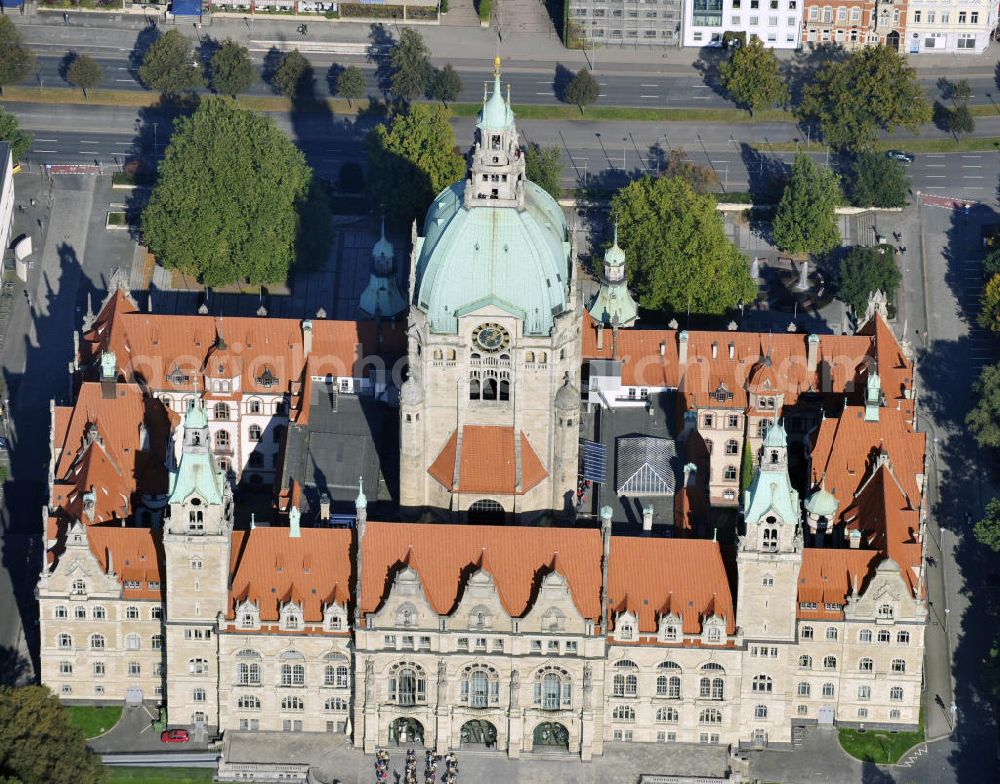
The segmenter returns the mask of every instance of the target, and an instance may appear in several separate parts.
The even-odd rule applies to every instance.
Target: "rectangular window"
[[[559,642],[556,640],[549,640],[547,643],[547,653],[552,654],[558,655],[559,649]]]
[[[577,642],[571,640],[565,642],[565,650],[566,654],[576,654],[578,649],[577,648]]]
[[[913,16],[913,20],[915,23],[919,23],[923,20],[921,18],[923,13],[919,9],[914,11]]]
[[[384,635],[383,640],[383,646],[386,648],[396,648],[396,639],[395,635]]]
[[[958,24],[967,24],[967,12],[961,10],[958,14]]]
[[[465,637],[460,637],[457,641],[457,647],[459,651],[466,652],[469,650],[469,639]]]
[[[542,651],[542,640],[531,640],[530,647],[532,653],[536,653],[540,654]]]
[[[979,17],[979,13],[976,11],[972,11],[970,14],[970,24],[978,24]]]
[[[419,649],[427,651],[431,649],[431,638],[428,636],[421,636],[419,639]]]
[[[941,16],[941,24],[948,24],[950,19],[950,13],[942,11]]]
[[[934,24],[936,19],[936,12],[928,10],[927,15],[927,22],[930,24]]]
[[[961,35],[957,41],[957,49],[975,49],[975,36]]]
[[[414,650],[414,635],[402,635],[402,650]]]

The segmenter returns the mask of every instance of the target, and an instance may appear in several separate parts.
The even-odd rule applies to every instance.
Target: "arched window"
[[[798,665],[800,668],[811,669],[812,667],[812,657],[808,655],[800,655]]]
[[[105,639],[103,635],[99,634],[93,634],[90,638],[90,648],[96,650],[100,650],[105,648]]]
[[[402,706],[411,706],[426,702],[426,677],[422,668],[411,662],[401,662],[392,667],[388,683],[388,700]]]
[[[536,673],[534,684],[534,704],[546,710],[557,710],[564,707],[569,708],[572,704],[572,680],[568,672],[560,668],[552,667],[545,667]]]
[[[756,693],[771,693],[773,690],[773,681],[769,676],[761,674],[754,676],[752,683],[752,691]]]
[[[137,620],[139,617],[139,612],[138,607],[134,606],[126,606],[126,619],[131,620]]]
[[[200,703],[205,702],[207,697],[206,690],[202,688],[195,688],[192,693],[192,698],[194,702]]]
[[[141,640],[140,635],[134,633],[126,636],[125,640],[126,644],[126,649],[131,650],[139,650],[141,646]]]
[[[858,700],[866,700],[870,699],[871,691],[870,686],[862,685],[858,687]]]
[[[859,671],[864,672],[872,672],[874,668],[874,661],[870,658],[866,657],[859,660]]]
[[[54,617],[57,619],[66,619],[68,616],[67,608],[61,605],[54,608]]]
[[[240,685],[261,685],[261,679],[260,664],[255,661],[242,661],[237,664],[237,683]]]
[[[151,650],[163,650],[163,645],[164,637],[160,634],[155,634],[151,636]]]
[[[71,635],[63,633],[58,636],[58,647],[62,649],[68,649],[73,647],[73,644]]]
[[[635,722],[635,711],[631,706],[623,705],[613,707],[612,717],[613,721],[628,722]]]
[[[834,688],[834,684],[828,682],[823,684],[822,691],[822,696],[826,698],[830,698],[834,696],[835,691]]]
[[[668,707],[664,708],[658,708],[655,715],[656,722],[661,723],[677,723],[679,720],[679,713],[677,709],[672,707]]]
[[[898,631],[896,640],[897,644],[905,645],[909,645],[910,641],[910,633],[907,631]]]
[[[837,665],[837,660],[835,656],[825,656],[823,662],[823,667],[826,669],[836,669]]]
[[[862,629],[859,633],[859,643],[871,643],[872,639],[872,633],[871,629]]]
[[[699,724],[717,725],[722,723],[722,712],[714,708],[702,710],[699,715]]]
[[[75,607],[74,615],[75,619],[86,619],[86,608],[82,606]]]
[[[102,620],[106,618],[106,609],[102,606],[95,606],[92,610],[92,615],[93,619],[98,619]],[[159,609],[160,608],[154,608],[154,613]],[[154,615],[155,620],[157,616]]]
[[[736,466],[730,465],[725,467],[724,474],[724,478],[731,481],[736,479],[738,474]]]
[[[757,425],[757,434],[759,438],[763,438],[766,436],[767,430],[769,426],[769,422],[765,419],[766,420],[760,420]]]
[[[726,455],[734,455],[738,454],[739,450],[738,442],[734,439],[730,439],[726,441],[725,449]]]
[[[679,675],[681,668],[676,663],[668,661],[664,661],[657,667],[656,690],[656,695],[660,697],[666,697],[670,699],[679,699],[681,694],[681,679]]]
[[[304,702],[301,697],[293,696],[283,698],[281,704],[281,710],[286,711],[304,711]]]
[[[193,658],[188,660],[188,666],[189,674],[196,675],[204,675],[209,673],[209,665],[207,660],[202,658]]]
[[[260,710],[261,706],[261,702],[258,697],[251,695],[242,695],[238,697],[237,704],[238,709],[245,710]]]
[[[228,420],[230,417],[230,410],[228,405],[223,402],[217,402],[214,407],[214,415],[216,419],[223,420]]]
[[[632,661],[626,659],[616,662],[613,666],[615,671],[613,678],[613,697],[634,697],[637,695],[638,677],[638,666]]]
[[[879,630],[877,637],[877,642],[881,644],[888,644],[890,641],[891,635],[889,631],[885,629],[881,629],[883,630]]]
[[[483,665],[472,665],[463,669],[460,684],[460,702],[474,708],[485,708],[499,705],[499,675],[494,668]]]
[[[468,514],[470,521],[479,522],[503,522],[504,518],[504,510],[503,506],[493,499],[482,499],[475,502],[470,506]]]
[[[836,627],[827,627],[826,629],[825,636],[827,640],[834,641],[838,639],[838,631]]]
[[[305,669],[303,664],[290,664],[286,663],[281,666],[281,686],[288,687],[300,686],[304,685],[304,677]]]
[[[470,380],[470,400],[479,400],[481,397],[481,385],[478,377],[472,377]]]
[[[774,584],[774,579],[773,575],[769,574],[765,574],[762,578],[762,586],[766,588],[771,588]]]
[[[634,639],[634,625],[630,622],[621,622],[617,628],[617,637],[621,640],[626,641],[630,641]]]
[[[248,431],[249,440],[252,442],[260,442],[262,435],[262,430],[260,426],[256,424],[251,424]]]
[[[261,401],[255,399],[251,399],[248,403],[248,413],[253,414],[261,414]]]
[[[802,626],[801,629],[801,639],[814,639],[814,630],[812,626]]]
[[[797,688],[797,692],[798,696],[806,697],[810,696],[811,690],[811,685],[807,682],[799,682]]]
[[[768,715],[768,709],[766,705],[759,704],[755,706],[754,716],[758,719],[766,719]]]
[[[902,687],[897,687],[890,688],[890,700],[895,701],[903,701],[903,691]]]
[[[891,668],[892,672],[897,673],[906,673],[906,664],[905,660],[901,659],[894,659],[891,664]]]
[[[326,699],[324,705],[324,711],[346,711],[348,707],[348,704],[346,699],[339,697],[333,697]]]
[[[214,436],[216,447],[222,449],[228,448],[230,445],[230,435],[228,431],[224,430],[217,430]]]
[[[330,663],[325,665],[324,672],[324,685],[330,687],[344,689],[349,687],[349,669],[345,662],[336,664]]]

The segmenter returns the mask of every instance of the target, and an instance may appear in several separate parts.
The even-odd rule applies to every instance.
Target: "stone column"
[[[519,675],[517,670],[513,670],[511,674],[510,687],[510,696],[508,714],[508,734],[507,749],[509,758],[515,759],[519,758],[522,749],[523,713],[519,707],[520,693]]]
[[[437,703],[435,711],[436,721],[436,727],[435,750],[437,754],[446,754],[450,749],[451,718],[447,691],[448,679],[447,666],[444,658],[440,658],[438,663],[437,682]]]

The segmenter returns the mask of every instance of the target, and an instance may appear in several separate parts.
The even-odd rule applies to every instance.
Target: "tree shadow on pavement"
[[[552,86],[553,93],[557,100],[563,102],[566,100],[566,91],[569,84],[575,76],[573,72],[560,63],[555,64]]]
[[[384,97],[390,95],[392,77],[391,50],[396,45],[396,41],[387,27],[379,22],[370,26],[368,39],[369,43],[366,53],[367,60],[374,65],[376,82]]]
[[[159,27],[155,24],[150,24],[139,31],[132,49],[129,53],[128,64],[128,71],[134,78],[138,79],[138,72],[144,57],[149,48],[160,38],[161,34]]]
[[[746,170],[748,179],[748,189],[756,204],[775,205],[779,202],[790,177],[791,168],[789,164],[777,157],[768,155],[745,142],[741,142],[739,147],[740,156]]]

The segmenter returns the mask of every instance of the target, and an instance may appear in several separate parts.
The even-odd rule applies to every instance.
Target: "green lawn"
[[[882,764],[895,764],[901,756],[914,746],[924,741],[923,713],[921,709],[919,730],[911,732],[892,732],[881,730],[870,730],[862,732],[853,729],[839,728],[839,737],[842,748],[850,755],[860,760]]]
[[[214,773],[214,768],[175,768],[106,766],[108,784],[206,784],[211,781]]]
[[[111,729],[119,720],[122,710],[121,706],[66,706],[69,722],[83,730],[85,737],[90,738],[97,736]]]

